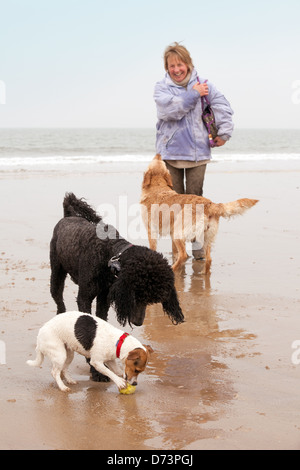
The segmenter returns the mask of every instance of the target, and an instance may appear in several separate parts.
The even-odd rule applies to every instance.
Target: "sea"
[[[70,128],[51,129],[41,128],[11,129],[1,128],[0,133],[0,167],[2,171],[6,169],[41,167],[45,169],[76,164],[82,166],[93,164],[127,162],[149,162],[155,154],[155,129],[138,129]],[[223,146],[212,151],[213,162],[228,161],[300,160],[300,129],[236,129],[230,141]]]

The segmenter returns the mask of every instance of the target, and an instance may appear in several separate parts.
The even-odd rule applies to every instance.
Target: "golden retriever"
[[[153,159],[144,175],[142,186],[142,193],[140,202],[142,206],[142,218],[148,233],[149,244],[151,249],[156,250],[158,237],[171,235],[173,254],[175,261],[172,267],[174,271],[187,259],[185,241],[196,241],[203,246],[205,253],[205,265],[203,273],[209,273],[211,264],[211,246],[217,234],[220,217],[230,218],[232,216],[241,214],[256,204],[258,200],[245,198],[227,203],[214,203],[206,198],[190,194],[178,194],[172,188],[171,176],[159,154]]]

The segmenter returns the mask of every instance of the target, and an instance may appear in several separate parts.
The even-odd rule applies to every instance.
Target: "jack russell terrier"
[[[137,385],[137,375],[144,371],[148,360],[149,354],[153,352],[152,347],[143,345],[134,337],[111,325],[105,321],[89,314],[74,311],[59,314],[46,323],[39,331],[37,338],[36,359],[27,361],[27,365],[40,367],[46,355],[52,363],[52,375],[60,389],[67,392],[71,389],[65,385],[62,378],[69,384],[77,384],[69,374],[67,369],[71,363],[76,352],[90,359],[90,364],[99,372],[107,376],[121,389],[126,388],[127,382],[131,385]],[[123,367],[123,378],[119,376],[122,372],[116,360],[118,357],[121,361]]]

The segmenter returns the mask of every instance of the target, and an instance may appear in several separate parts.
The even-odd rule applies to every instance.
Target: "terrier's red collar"
[[[128,333],[124,333],[119,339],[116,344],[116,357],[119,358],[120,356],[120,351],[124,341],[129,334]]]

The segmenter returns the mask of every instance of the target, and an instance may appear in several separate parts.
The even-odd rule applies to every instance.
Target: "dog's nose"
[[[135,381],[130,385],[137,386],[137,381]]]

